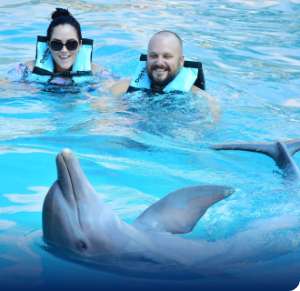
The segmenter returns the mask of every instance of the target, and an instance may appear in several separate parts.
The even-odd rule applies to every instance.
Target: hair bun
[[[56,9],[52,14],[52,19],[54,20],[56,18],[61,17],[72,16],[70,12],[66,9],[62,8],[56,8]]]

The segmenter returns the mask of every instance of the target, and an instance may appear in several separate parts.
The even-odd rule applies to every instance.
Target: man
[[[150,40],[148,46],[146,68],[141,68],[135,77],[130,80],[122,80],[111,87],[111,91],[113,94],[118,96],[124,93],[142,89],[142,90],[147,89],[155,93],[165,93],[173,91],[191,92],[198,93],[207,100],[208,103],[212,112],[213,118],[216,121],[219,117],[219,107],[216,99],[194,85],[197,78],[197,74],[191,75],[190,71],[186,72],[183,68],[184,64],[184,58],[181,38],[175,33],[170,31],[161,31],[154,34]]]
[[[148,45],[147,60],[146,64],[147,74],[150,80],[150,87],[151,91],[156,92],[163,92],[163,89],[173,80],[180,71],[184,63],[184,59],[182,47],[182,41],[178,35],[170,31],[161,31],[154,34],[150,40]],[[123,80],[111,88],[114,94],[119,95],[127,92],[130,87],[132,80]]]

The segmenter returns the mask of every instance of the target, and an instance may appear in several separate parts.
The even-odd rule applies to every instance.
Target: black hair
[[[56,8],[56,9],[52,14],[52,20],[48,27],[47,32],[47,37],[48,41],[50,40],[53,30],[57,25],[66,24],[68,24],[74,27],[77,32],[78,37],[81,42],[82,39],[81,28],[79,23],[67,9],[61,8]]]

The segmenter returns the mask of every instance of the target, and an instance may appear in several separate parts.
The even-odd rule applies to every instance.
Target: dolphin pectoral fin
[[[234,191],[232,188],[224,186],[210,185],[205,185],[201,186],[197,186],[184,188],[170,193],[166,196],[146,209],[134,222],[134,226],[149,230],[170,232],[171,233],[186,233],[190,232],[209,207],[215,203],[231,195]]]

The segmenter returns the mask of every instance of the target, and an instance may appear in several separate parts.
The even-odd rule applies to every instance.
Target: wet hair
[[[52,20],[47,30],[47,39],[50,40],[53,32],[54,28],[58,25],[68,24],[74,27],[77,32],[78,38],[81,42],[82,39],[81,28],[79,23],[72,15],[67,9],[61,8],[56,8],[56,9],[52,14]]]

